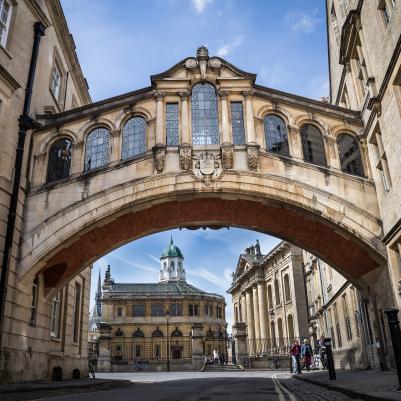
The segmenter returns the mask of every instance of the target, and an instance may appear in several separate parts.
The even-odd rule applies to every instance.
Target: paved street
[[[105,391],[67,395],[40,399],[51,401],[101,401],[105,400],[120,401],[130,400],[141,401],[257,401],[351,401],[351,398],[339,393],[333,392],[311,384],[298,381],[292,378],[286,373],[277,374],[276,372],[256,371],[246,372],[208,373],[195,372],[177,373],[127,373],[102,375],[103,377],[133,380],[132,387]]]

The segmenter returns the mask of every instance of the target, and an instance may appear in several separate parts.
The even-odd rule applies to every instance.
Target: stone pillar
[[[247,342],[246,324],[242,322],[241,322],[239,323],[238,323],[233,326],[235,341],[235,350],[237,362],[237,364],[243,365],[243,359],[248,357],[249,355],[248,351]]]
[[[257,289],[258,289],[259,311],[260,326],[261,344],[262,346],[261,351],[264,352],[266,351],[267,340],[269,336],[268,333],[267,311],[266,298],[266,291],[264,282],[258,282]]]
[[[228,92],[226,91],[221,91],[221,90],[217,93],[219,93],[221,101],[221,114],[222,130],[222,134],[221,143],[224,144],[231,144],[230,137],[229,119],[228,102],[227,98],[228,96]]]
[[[249,353],[252,354],[254,353],[255,331],[253,315],[252,294],[251,290],[250,290],[246,292],[246,318],[248,342],[251,340],[251,343],[249,343]]]
[[[246,323],[247,321],[246,301],[246,299],[245,295],[241,295],[241,302],[242,318],[242,322]]]
[[[204,360],[203,339],[204,338],[203,331],[203,327],[202,323],[194,323],[192,327],[192,370],[200,370],[204,365]]]
[[[369,178],[373,179],[372,171],[371,170],[368,152],[367,140],[363,138],[360,139],[360,145],[359,143],[360,148],[361,158],[365,176]]]
[[[110,342],[111,338],[111,329],[112,331],[111,325],[105,322],[99,322],[99,330],[100,334],[99,339],[99,351],[97,365],[97,372],[111,372],[111,346]]]
[[[188,106],[188,101],[189,91],[183,91],[185,92],[180,92],[179,94],[181,98],[181,144],[185,145],[189,145],[190,143],[189,121]]]
[[[163,126],[164,126],[164,105],[163,100],[164,96],[164,92],[158,91],[155,92],[156,104],[156,147],[165,146],[165,138]]]
[[[326,148],[327,152],[327,163],[330,168],[334,168],[340,170],[341,170],[341,164],[338,150],[337,145],[335,139],[331,137],[325,136]]]
[[[120,130],[115,130],[111,132],[110,139],[110,162],[114,162],[119,160],[121,158],[120,143]]]
[[[256,286],[252,288],[253,298],[253,312],[254,316],[255,336],[255,352],[259,353],[260,351],[260,346],[261,334],[260,329],[259,308],[258,289]]]
[[[294,159],[303,160],[302,142],[301,141],[300,133],[299,129],[293,126],[289,126],[289,133],[288,131],[291,154],[291,155]]]
[[[241,92],[245,98],[245,105],[246,125],[247,143],[250,144],[256,144],[256,136],[254,120],[253,108],[252,103],[252,99],[254,92],[253,90],[249,90]]]

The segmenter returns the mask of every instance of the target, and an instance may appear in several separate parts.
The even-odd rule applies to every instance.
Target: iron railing
[[[248,339],[248,349],[249,355],[256,356],[267,357],[280,356],[289,356],[291,348],[294,342],[297,341],[299,345],[302,345],[304,339],[310,339],[306,337],[296,337],[294,338],[283,338],[261,339]]]

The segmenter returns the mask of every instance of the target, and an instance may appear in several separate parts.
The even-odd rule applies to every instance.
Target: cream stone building
[[[234,307],[234,334],[238,341],[242,341],[244,325],[246,325],[246,340],[247,346],[246,353],[253,357],[253,363],[261,364],[265,357],[270,357],[276,353],[280,355],[288,355],[289,347],[294,340],[299,340],[308,337],[308,318],[305,299],[305,290],[302,265],[302,249],[283,241],[267,254],[263,255],[258,242],[249,247],[240,255],[236,270],[233,276],[233,283],[228,291],[232,296],[232,300]],[[243,352],[241,345],[236,348],[240,363]]]
[[[45,280],[42,276],[36,276],[29,285],[18,286],[16,260],[22,227],[23,206],[28,185],[27,173],[30,162],[29,146],[32,128],[37,127],[36,116],[57,113],[91,103],[86,81],[82,74],[70,33],[59,1],[46,1],[24,0],[19,1],[1,0],[0,5],[0,209],[0,229],[1,283],[0,294],[2,298],[0,314],[0,382],[35,380],[53,377],[71,378],[75,369],[79,369],[81,376],[87,373],[87,326],[91,267],[77,273],[75,277],[57,285],[51,277]],[[19,172],[20,184],[16,192],[13,188],[17,179],[16,151],[18,140],[26,136],[21,168]],[[15,227],[7,232],[7,227],[12,228],[7,216],[12,213],[11,200],[13,194],[18,194],[15,222]],[[32,83],[32,96],[28,103],[25,89],[30,87],[29,78]],[[30,70],[35,63],[36,69],[31,75]],[[10,243],[15,243],[12,251]]]
[[[0,27],[0,126],[1,130],[0,185],[2,274],[0,284],[0,324],[1,346],[0,377],[5,381],[28,380],[51,377],[49,344],[52,299],[58,291],[101,256],[123,244],[149,234],[175,227],[245,227],[285,238],[325,260],[359,288],[363,299],[374,305],[375,325],[383,318],[380,311],[400,303],[399,291],[400,163],[399,39],[401,26],[398,1],[327,1],[330,54],[331,104],[260,86],[256,81],[256,75],[242,70],[223,59],[212,55],[203,47],[160,74],[151,76],[150,86],[95,103],[91,102],[59,1],[3,0]],[[43,318],[36,328],[29,325],[32,302],[36,299],[36,282],[39,286],[37,302]],[[60,350],[60,360],[85,360],[78,347],[70,356]],[[203,355],[202,342],[196,341],[195,353],[197,358]],[[203,338],[201,327],[194,327],[192,339]]]
[[[91,332],[90,339],[101,342],[107,329],[110,337],[110,351],[107,358],[104,352],[99,355],[97,369],[101,371],[132,370],[136,361],[148,361],[152,370],[165,370],[168,362],[170,370],[189,370],[193,369],[192,352],[192,335],[194,326],[199,328],[198,334],[201,338],[203,361],[205,356],[212,358],[214,348],[226,355],[227,333],[227,324],[225,318],[225,301],[223,296],[206,292],[187,283],[183,254],[171,239],[170,243],[164,250],[160,259],[159,283],[115,283],[111,276],[111,267],[107,269],[102,287],[101,306],[101,318],[97,318],[99,311],[96,305],[90,323]]]
[[[388,252],[388,267],[392,281],[392,290],[396,304],[400,309],[401,303],[400,293],[401,271],[401,157],[401,55],[401,2],[394,0],[366,1],[360,0],[327,0],[327,17],[330,73],[330,98],[332,104],[360,112],[363,122],[362,146],[368,149],[370,172],[376,184],[380,214],[383,224],[383,240]],[[353,158],[352,153],[342,155],[344,160]],[[382,282],[383,287],[388,287],[387,282]],[[376,290],[371,288],[371,292],[376,296]]]

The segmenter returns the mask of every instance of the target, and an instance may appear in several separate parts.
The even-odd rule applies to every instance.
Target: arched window
[[[142,117],[137,116],[128,120],[125,124],[123,128],[122,135],[122,160],[128,159],[142,154],[146,151],[146,120]]]
[[[283,332],[283,328],[282,319],[280,318],[278,318],[277,322],[278,332],[279,344],[282,345],[283,343],[284,336]]]
[[[208,83],[199,83],[194,86],[192,90],[191,103],[192,131],[192,141],[194,145],[198,145],[219,144],[218,114],[218,102],[215,87]]]
[[[287,273],[284,277],[284,284],[285,298],[286,302],[290,301],[291,299],[291,294],[290,287],[289,276]]]
[[[182,332],[177,328],[179,327],[175,327],[175,330],[171,333],[171,337],[181,337],[183,336]]]
[[[164,337],[164,334],[163,333],[159,328],[158,326],[157,328],[154,332],[153,330],[152,337],[152,338],[159,337]]]
[[[71,162],[72,148],[72,141],[66,138],[57,140],[55,143],[53,143],[49,151],[46,182],[48,183],[51,182],[66,178],[69,176]]]
[[[266,146],[267,151],[279,154],[286,156],[289,156],[289,151],[287,131],[285,123],[280,117],[273,115],[267,115],[264,119],[264,130],[265,134]]]
[[[97,128],[88,135],[86,140],[85,155],[85,171],[101,167],[107,164],[109,160],[109,140],[110,134],[107,128]]]
[[[268,288],[268,305],[269,309],[272,309],[273,308],[273,304],[272,289],[271,285],[269,285]]]
[[[293,317],[292,315],[288,315],[287,319],[288,327],[288,336],[290,340],[291,344],[293,342],[294,338],[294,330]]]
[[[309,124],[306,124],[301,127],[301,137],[304,159],[306,161],[315,164],[323,166],[327,166],[325,153],[322,135],[319,129],[313,125]]]
[[[132,337],[137,338],[144,338],[144,334],[142,330],[140,330],[139,326],[136,331],[133,333]]]
[[[278,279],[275,279],[274,286],[275,297],[276,305],[280,305],[281,303],[280,293],[279,288],[279,284]]]
[[[275,345],[276,337],[275,329],[275,325],[274,321],[271,321],[270,324],[270,331],[271,337],[273,341],[273,345]]]
[[[348,134],[340,134],[337,138],[337,142],[339,153],[341,165],[341,170],[347,173],[353,174],[359,176],[364,176],[363,166],[361,156],[359,145],[357,140],[352,136]]]

